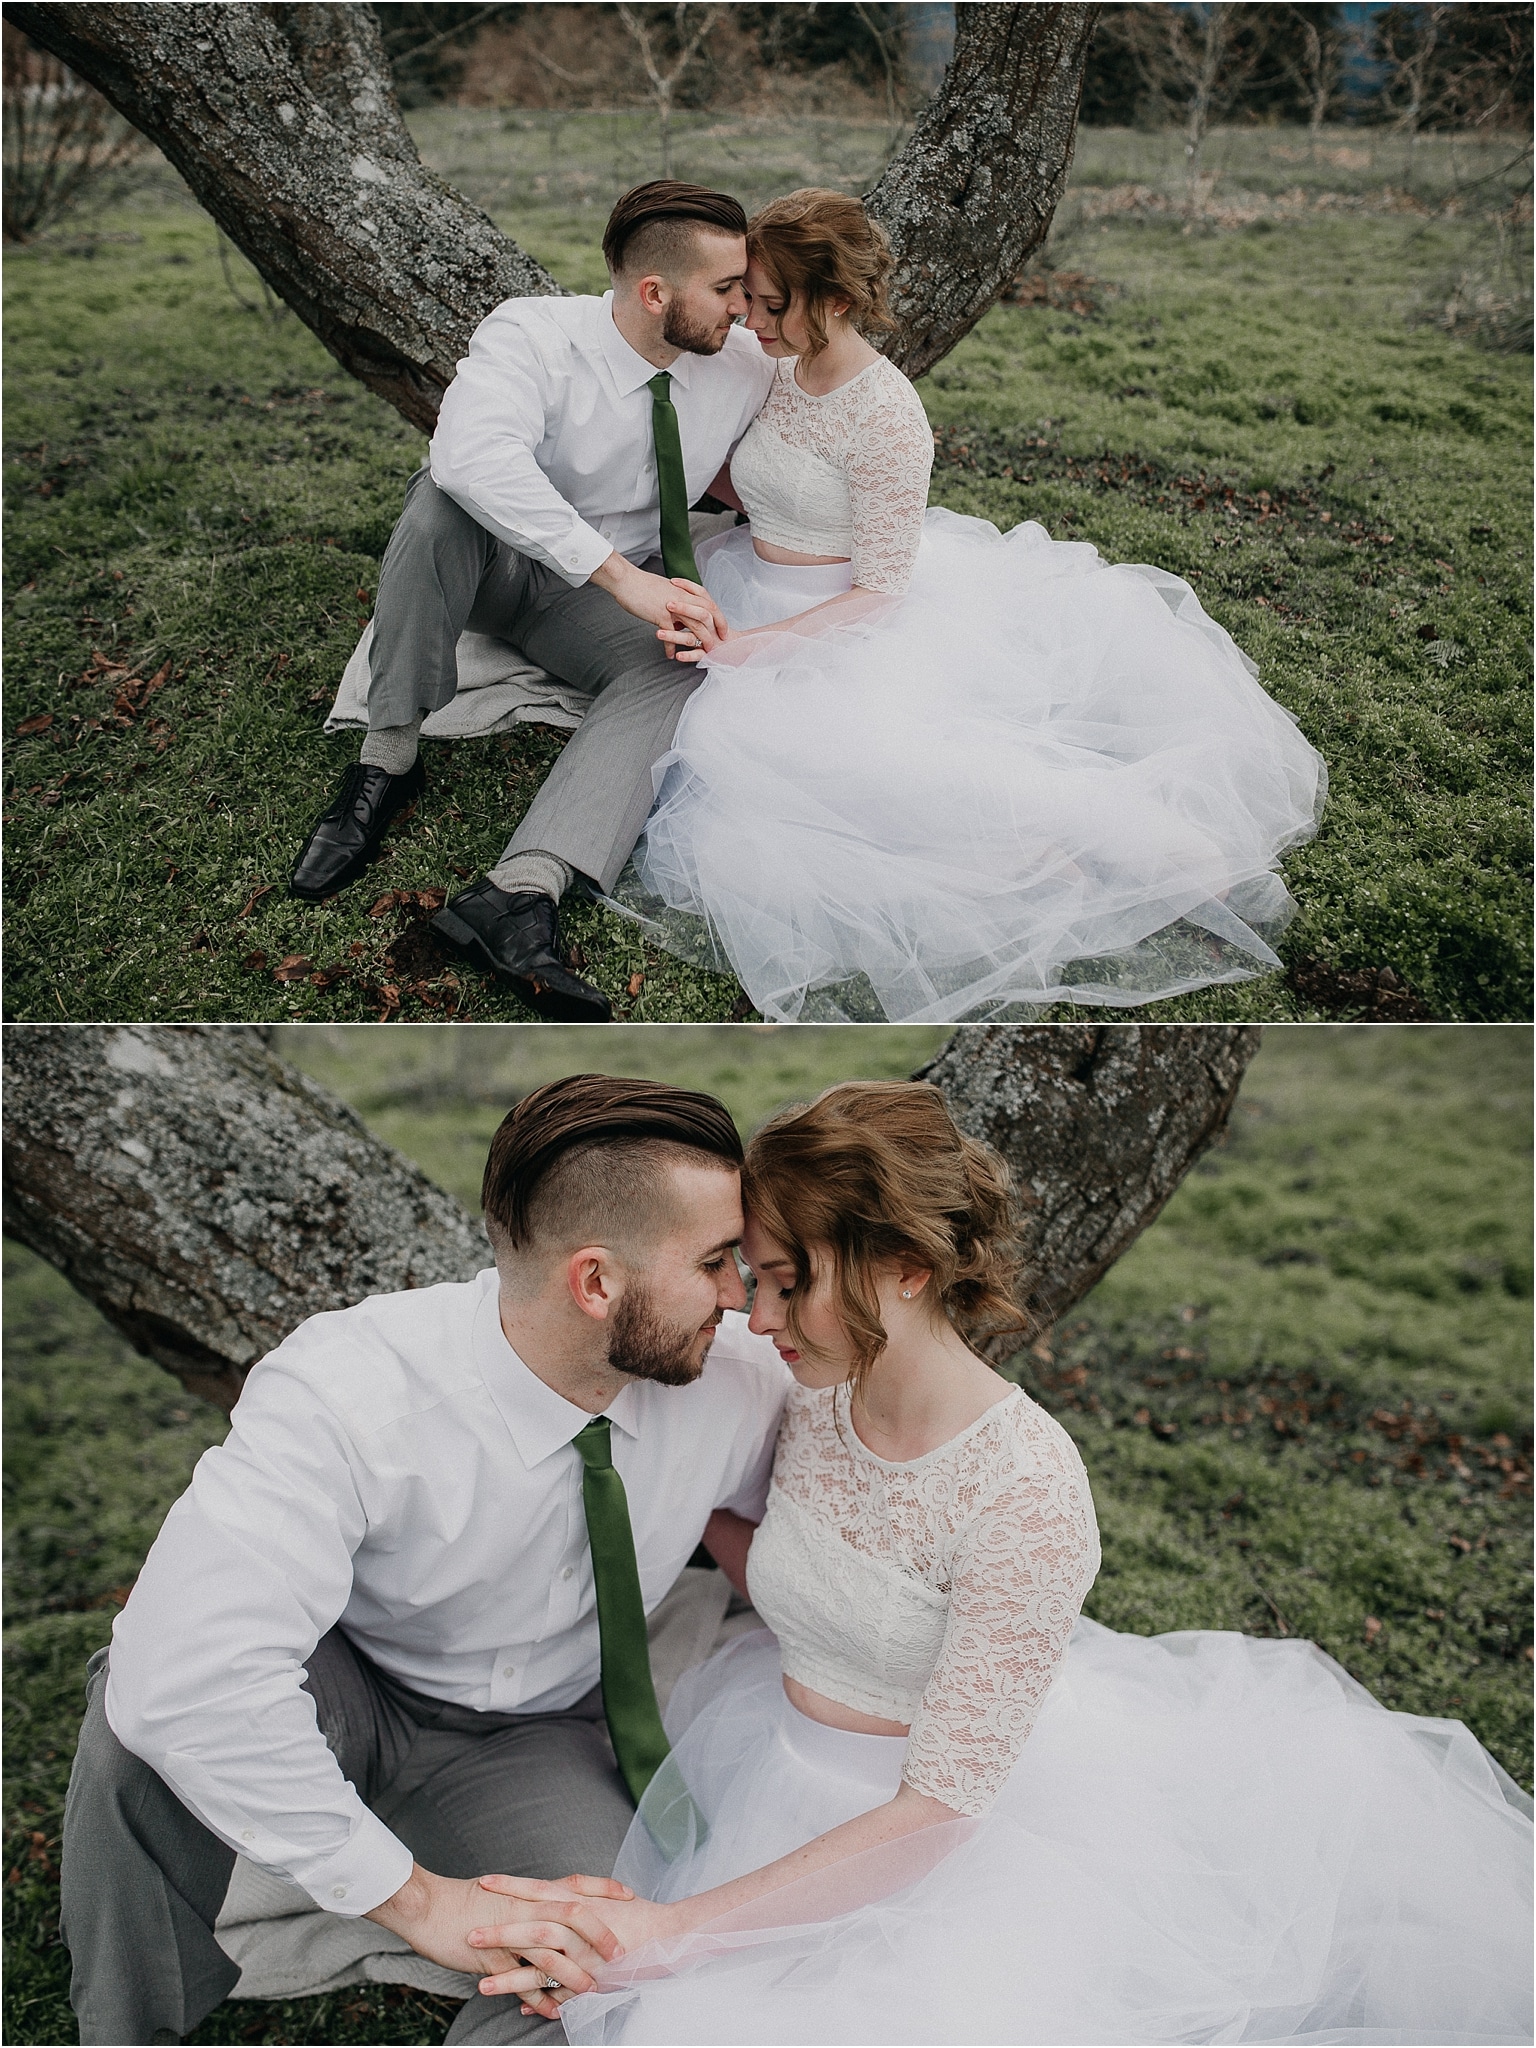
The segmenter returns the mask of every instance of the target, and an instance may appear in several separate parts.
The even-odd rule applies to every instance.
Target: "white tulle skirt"
[[[1461,1724],[1388,1712],[1315,1646],[1202,1631],[1142,1639],[1083,1622],[998,1805],[981,1822],[957,1822],[839,1865],[665,1948],[638,1949],[563,2013],[572,2043],[759,2044],[1529,2043],[1532,2037],[1531,1803]],[[766,1863],[892,1796],[900,1779],[904,1740],[846,1734],[807,1720],[783,1696],[776,1640],[765,1631],[740,1639],[678,1685],[666,1716],[674,1754],[647,1794],[615,1869],[640,1892],[666,1901],[695,1894]]]
[[[1033,522],[1002,535],[987,522],[931,510],[910,592],[874,618],[815,637],[776,635],[743,666],[715,665],[684,710],[672,750],[656,767],[656,801],[637,855],[631,908],[657,913],[660,942],[687,951],[679,926],[701,927],[766,1018],[848,1016],[947,1022],[1064,1000],[1121,1006],[1274,971],[1273,940],[1295,909],[1276,869],[1282,853],[1312,836],[1325,794],[1326,769],[1293,720],[1255,682],[1255,670],[1181,579],[1149,566],[1106,566],[1089,544],[1055,542]],[[802,570],[763,563],[743,527],[710,539],[697,552],[703,579],[734,627],[791,616],[849,587],[847,566]]]

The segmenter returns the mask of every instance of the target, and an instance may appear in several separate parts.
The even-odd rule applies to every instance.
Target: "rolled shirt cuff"
[[[341,1917],[361,1917],[392,1896],[409,1880],[415,1864],[411,1850],[370,1810],[364,1809],[344,1849],[329,1857],[306,1857],[295,1863],[291,1849],[279,1867],[306,1891],[319,1907]],[[255,1861],[265,1861],[256,1849],[246,1850]]]
[[[584,522],[577,521],[566,538],[552,549],[548,557],[549,565],[572,587],[582,585],[615,551],[613,544]]]

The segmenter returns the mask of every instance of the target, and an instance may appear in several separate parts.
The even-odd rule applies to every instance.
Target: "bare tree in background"
[[[1306,111],[1310,146],[1315,160],[1320,133],[1337,101],[1347,57],[1354,39],[1351,29],[1336,17],[1334,10],[1299,3],[1288,10],[1295,30],[1295,41],[1286,38],[1282,45],[1281,63]]]
[[[671,124],[674,92],[701,51],[719,17],[713,4],[688,4],[688,0],[677,0],[676,6],[650,8],[627,5],[622,0],[617,11],[637,46],[658,110],[662,178],[672,177]],[[670,26],[677,47],[670,70],[663,70],[659,49],[662,33]]]
[[[1211,126],[1236,103],[1257,62],[1258,43],[1241,35],[1245,7],[1219,0],[1187,6],[1157,0],[1123,10],[1119,25],[1131,51],[1148,100],[1182,128],[1188,178],[1188,203],[1192,212],[1198,199],[1204,147]]]
[[[1381,105],[1389,112],[1392,131],[1414,140],[1432,108],[1431,64],[1452,9],[1444,4],[1388,9],[1376,26],[1376,55],[1385,68],[1380,90]]]
[[[6,243],[24,243],[65,214],[89,192],[104,199],[149,154],[143,136],[120,119],[103,97],[51,55],[31,47],[22,35],[7,26],[3,42],[3,173],[0,185],[0,214]]]
[[[876,11],[861,0],[855,0],[855,11],[879,54],[884,84],[887,123],[891,144],[895,140],[900,124],[900,94],[901,74],[900,53],[893,26],[882,21]]]
[[[178,1376],[191,1392],[230,1407],[250,1366],[308,1316],[380,1293],[468,1278],[492,1262],[482,1229],[453,1199],[370,1133],[346,1104],[275,1057],[262,1031],[225,1028],[26,1026],[5,1034],[5,1230],[58,1268],[140,1350]],[[994,1146],[1009,1163],[1020,1197],[1028,1282],[1021,1304],[1038,1333],[1071,1308],[1156,1216],[1196,1159],[1221,1133],[1261,1034],[1253,1027],[986,1027],[957,1033],[922,1073],[942,1090],[962,1128]]]
[[[1379,101],[1394,131],[1413,141],[1424,128],[1474,129],[1507,126],[1523,127],[1529,140],[1532,69],[1532,8],[1527,4],[1509,4],[1509,0],[1482,0],[1476,5],[1393,5],[1372,17],[1372,53],[1383,70]]]

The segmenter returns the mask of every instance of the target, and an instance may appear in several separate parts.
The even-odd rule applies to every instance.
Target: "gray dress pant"
[[[553,1880],[575,1871],[609,1873],[634,1812],[612,1757],[597,1689],[566,1711],[536,1714],[481,1713],[419,1696],[371,1665],[338,1629],[330,1631],[311,1654],[304,1688],[315,1698],[319,1725],[346,1778],[429,1871],[454,1878],[499,1871]],[[235,1853],[204,1827],[150,1766],[121,1746],[105,1718],[106,1650],[88,1664],[87,1711],[68,1790],[63,1841],[61,1931],[73,1961],[71,1996],[83,2044],[143,2044],[187,2035],[230,1993],[240,1973],[212,1932],[234,1869]],[[445,2038],[451,2043],[564,2042],[559,2024],[522,2016],[518,1997],[486,1998],[477,1992],[464,2004]]]
[[[555,855],[606,890],[612,888],[639,835],[653,798],[651,767],[670,747],[683,704],[702,679],[694,665],[667,661],[654,627],[628,613],[605,591],[589,583],[573,588],[552,570],[499,541],[435,485],[425,467],[409,479],[405,507],[383,558],[375,606],[368,703],[370,728],[401,727],[451,701],[457,690],[456,645],[466,628],[509,640],[532,662],[597,698],[562,752],[509,843],[506,853],[540,850]],[[659,561],[645,565],[664,574]]]

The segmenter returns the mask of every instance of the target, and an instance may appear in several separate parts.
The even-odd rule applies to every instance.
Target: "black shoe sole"
[[[480,934],[446,908],[433,918],[430,926],[459,951],[509,987],[539,1016],[551,1022],[604,1023],[612,1021],[611,1005],[599,993],[593,1002],[570,996],[505,970],[495,961]]]

